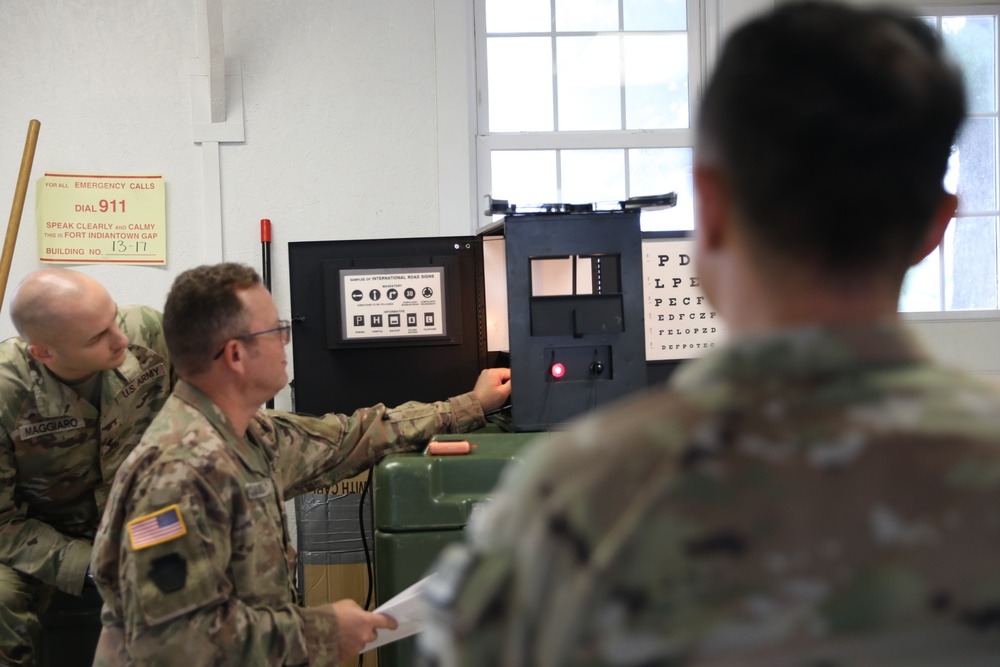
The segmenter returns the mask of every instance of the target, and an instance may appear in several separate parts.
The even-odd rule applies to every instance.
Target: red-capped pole
[[[263,285],[271,292],[271,260],[270,256],[271,236],[271,223],[270,219],[260,219],[260,231],[262,247],[262,273],[261,277]],[[274,404],[273,399],[266,401],[266,407],[273,410]]]
[[[270,291],[271,289],[271,265],[270,256],[271,234],[271,223],[270,219],[261,219],[260,224],[262,251],[262,281],[265,287]]]

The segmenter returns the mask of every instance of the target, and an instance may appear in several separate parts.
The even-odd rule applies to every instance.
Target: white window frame
[[[440,197],[443,235],[473,233],[487,220],[482,214],[484,195],[489,194],[490,181],[489,150],[496,142],[477,122],[487,100],[477,98],[476,91],[485,81],[476,68],[486,64],[476,59],[474,15],[481,17],[485,9],[485,0],[473,0],[475,7],[463,0],[434,0],[438,51],[439,140]],[[980,374],[1000,377],[1000,311],[946,311],[902,314],[933,353],[944,361]],[[702,51],[700,80],[689,81],[691,90],[697,90],[699,100],[705,72],[710,72],[725,37],[743,21],[774,6],[774,0],[704,0],[700,5],[700,25],[689,16],[688,28],[690,39],[699,41]],[[984,14],[997,7],[995,2],[951,4],[947,3],[896,0],[896,4],[922,15],[945,13]]]
[[[688,93],[689,127],[680,129],[587,131],[511,132],[489,133],[489,93],[487,85],[486,38],[485,24],[486,0],[475,0],[476,97],[478,129],[476,136],[477,212],[476,227],[481,228],[493,222],[493,218],[485,214],[485,202],[488,196],[504,199],[505,193],[492,193],[491,153],[495,150],[625,149],[642,148],[692,148],[694,144],[693,122],[704,79],[704,64],[707,60],[703,45],[706,30],[700,0],[687,0],[687,26],[689,69]],[[536,204],[544,202],[510,202],[514,204]]]

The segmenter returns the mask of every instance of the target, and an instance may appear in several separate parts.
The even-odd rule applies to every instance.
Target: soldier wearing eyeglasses
[[[84,274],[69,270],[45,268],[30,274],[18,285],[12,300],[11,317],[20,336],[0,343],[0,664],[24,666],[36,665],[41,613],[57,591],[80,596],[87,580],[92,543],[117,468],[132,450],[171,392],[172,375],[159,312],[142,306],[118,306],[103,286]]]
[[[170,291],[164,313],[166,339],[180,379],[172,396],[117,475],[105,517],[96,539],[92,567],[105,605],[96,665],[330,665],[355,654],[383,628],[395,627],[394,619],[364,611],[350,599],[311,608],[301,606],[295,584],[295,560],[283,504],[287,498],[355,475],[388,453],[418,449],[434,433],[467,431],[484,425],[484,412],[500,407],[510,392],[509,370],[484,370],[472,392],[435,404],[407,403],[392,409],[379,405],[348,415],[330,414],[319,418],[259,410],[288,382],[285,350],[290,330],[254,270],[236,263],[195,268],[180,275]]]

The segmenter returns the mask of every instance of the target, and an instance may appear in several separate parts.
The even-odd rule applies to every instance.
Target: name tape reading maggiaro
[[[166,249],[165,187],[162,175],[127,175],[61,174],[46,173],[36,184],[36,217],[39,261],[46,263],[64,264],[107,263],[143,265],[166,265]]]

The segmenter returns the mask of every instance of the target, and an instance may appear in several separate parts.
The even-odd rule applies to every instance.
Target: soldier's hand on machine
[[[473,391],[481,403],[484,414],[492,412],[501,408],[510,396],[511,390],[511,385],[510,381],[511,375],[509,368],[490,368],[482,371],[478,378]]]

